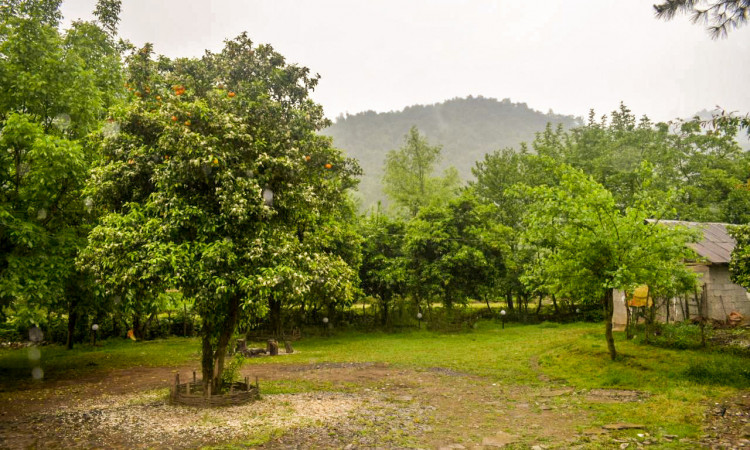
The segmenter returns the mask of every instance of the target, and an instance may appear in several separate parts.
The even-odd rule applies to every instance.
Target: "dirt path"
[[[510,386],[494,383],[486,378],[439,368],[408,370],[381,364],[326,363],[305,365],[268,364],[249,366],[242,374],[260,378],[263,398],[252,404],[228,408],[204,409],[171,406],[166,403],[167,387],[178,370],[183,377],[191,374],[193,367],[167,368],[142,368],[114,371],[86,379],[62,381],[15,393],[0,405],[0,448],[188,448],[232,442],[248,447],[275,448],[496,448],[507,444],[517,448],[568,448],[613,445],[610,436],[601,429],[590,429],[587,404],[615,398],[619,401],[642,401],[641,395],[628,391],[578,391],[559,382],[550,382],[541,387]]]

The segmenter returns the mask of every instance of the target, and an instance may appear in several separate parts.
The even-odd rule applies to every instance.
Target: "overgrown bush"
[[[689,322],[679,322],[670,324],[655,323],[650,326],[650,331],[649,344],[663,348],[682,349],[695,349],[703,347],[700,326]],[[707,339],[712,333],[711,325],[706,325],[705,329]],[[636,329],[637,334],[644,333],[643,324]]]

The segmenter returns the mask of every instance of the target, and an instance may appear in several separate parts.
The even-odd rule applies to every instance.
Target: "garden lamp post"
[[[92,345],[95,346],[96,344],[96,340],[97,332],[99,328],[99,325],[95,323],[92,326]]]
[[[504,329],[504,325],[506,312],[503,308],[500,312],[502,324],[502,329]]]
[[[328,333],[328,325],[329,321],[328,317],[324,317],[322,320],[324,329],[324,333],[327,337]]]
[[[418,324],[418,328],[421,329],[421,321],[423,317],[422,313],[420,312],[417,313]]]

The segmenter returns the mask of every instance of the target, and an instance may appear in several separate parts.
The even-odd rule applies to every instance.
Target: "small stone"
[[[506,433],[502,431],[498,431],[495,436],[483,438],[481,445],[487,447],[494,447],[501,448],[516,441],[516,437],[510,434]]]
[[[625,449],[629,447],[630,444],[628,443],[622,443],[624,444],[620,444],[619,448],[621,449]]]

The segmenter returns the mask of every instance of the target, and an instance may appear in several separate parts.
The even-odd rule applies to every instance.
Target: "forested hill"
[[[440,169],[453,165],[457,168],[463,181],[471,178],[471,167],[486,153],[506,147],[516,147],[522,142],[530,142],[536,133],[543,130],[547,123],[559,124],[570,127],[577,123],[575,117],[549,113],[545,114],[530,108],[524,103],[513,103],[508,98],[501,101],[497,99],[471,96],[467,98],[457,98],[431,105],[420,105],[410,106],[401,111],[381,113],[369,111],[337,118],[334,125],[322,132],[333,137],[335,146],[345,151],[347,155],[358,159],[365,173],[359,188],[362,194],[362,206],[367,207],[377,201],[385,199],[381,190],[382,168],[386,153],[403,145],[404,137],[412,126],[416,126],[432,145],[443,145]]]

